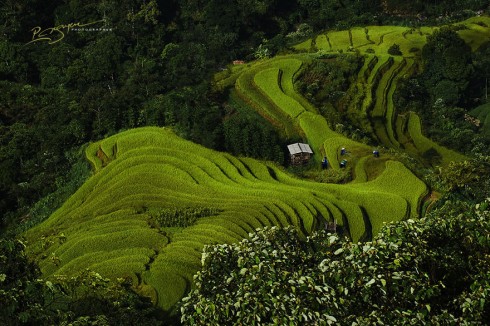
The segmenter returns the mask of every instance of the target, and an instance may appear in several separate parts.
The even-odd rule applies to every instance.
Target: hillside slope
[[[193,274],[200,268],[201,250],[205,244],[238,242],[257,228],[275,225],[279,226],[294,225],[304,234],[325,226],[325,222],[334,221],[357,241],[369,233],[378,231],[383,222],[403,219],[416,216],[420,200],[427,192],[426,186],[400,163],[389,160],[383,173],[375,181],[349,185],[320,184],[296,179],[274,165],[210,150],[177,137],[170,129],[147,127],[124,132],[91,145],[87,150],[87,155],[97,171],[67,202],[46,221],[26,234],[30,256],[38,258],[44,276],[60,274],[72,275],[87,267],[109,277],[129,277],[140,292],[151,297],[164,309],[170,310],[191,285]],[[189,216],[193,217],[186,226],[164,216]]]

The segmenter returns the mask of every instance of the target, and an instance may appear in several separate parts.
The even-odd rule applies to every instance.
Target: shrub
[[[275,228],[260,230],[238,244],[206,247],[202,257],[202,268],[196,277],[196,287],[182,301],[182,321],[184,325],[281,324],[341,325],[467,324],[483,324],[489,310],[490,281],[488,273],[490,262],[484,253],[490,252],[489,238],[481,235],[490,233],[488,202],[472,208],[465,204],[466,211],[449,202],[442,209],[419,221],[411,220],[384,225],[379,235],[371,242],[353,243],[322,231],[302,240],[292,228],[280,229]]]
[[[317,172],[318,173],[314,173],[313,177],[316,182],[329,183],[339,184],[346,183],[352,180],[352,176],[351,169],[331,169],[331,168],[326,170]]]
[[[286,35],[286,39],[291,43],[296,43],[307,38],[311,36],[313,32],[313,28],[309,25],[305,23],[301,23],[297,28],[296,31],[289,33]]]
[[[392,55],[396,55],[397,56],[402,55],[402,53],[399,45],[395,43],[391,46],[390,46],[388,50],[388,54]]]
[[[204,217],[211,216],[219,214],[219,210],[212,208],[200,207],[195,208],[171,208],[153,209],[148,212],[151,217],[156,219],[160,227],[187,227],[196,223],[197,219]]]

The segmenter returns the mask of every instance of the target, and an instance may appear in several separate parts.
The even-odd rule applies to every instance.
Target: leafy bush
[[[23,323],[32,323],[34,324],[44,322],[47,318],[45,315],[43,298],[46,287],[45,283],[36,279],[41,275],[36,265],[29,261],[24,252],[25,244],[17,240],[0,239],[0,322],[5,325],[19,325]]]
[[[399,45],[395,43],[396,44],[391,45],[388,50],[388,54],[392,55],[396,55],[397,56],[402,55],[402,53]]]
[[[351,169],[330,169],[325,170],[306,173],[306,175],[314,180],[314,181],[324,183],[330,183],[339,184],[346,183],[352,180],[352,173]]]
[[[202,258],[202,269],[195,277],[196,287],[182,301],[182,321],[184,325],[273,324],[315,325],[320,324],[359,325],[385,324],[394,325],[419,324],[484,324],[490,310],[490,262],[487,258],[490,253],[490,242],[487,235],[490,231],[490,219],[489,201],[471,208],[464,204],[447,202],[445,206],[419,221],[409,220],[385,225],[379,235],[371,242],[355,244],[322,231],[302,240],[293,228],[281,229],[275,228],[260,230],[238,244],[205,247]]]
[[[310,37],[313,32],[313,31],[312,27],[305,23],[301,23],[297,28],[296,31],[287,34],[286,37],[289,43],[297,43],[305,39],[306,38]]]
[[[481,105],[474,109],[469,112],[471,116],[475,117],[475,118],[479,119],[481,128],[480,129],[480,133],[489,140],[490,140],[490,103],[486,103],[486,104]]]

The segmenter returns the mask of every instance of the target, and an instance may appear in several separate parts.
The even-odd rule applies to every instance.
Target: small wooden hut
[[[300,165],[308,163],[313,153],[309,145],[308,144],[300,143],[294,143],[296,144],[292,144],[288,145],[288,149],[290,154],[291,165]]]

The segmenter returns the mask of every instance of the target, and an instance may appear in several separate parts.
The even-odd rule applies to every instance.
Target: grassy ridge
[[[245,102],[251,106],[260,114],[279,129],[283,130],[287,136],[295,135],[294,128],[291,128],[291,122],[286,115],[274,108],[274,104],[263,94],[257,91],[254,82],[255,70],[257,69],[252,68],[241,74],[237,79],[235,86],[238,94]]]
[[[255,83],[271,100],[276,105],[291,118],[297,118],[305,109],[302,105],[292,98],[286,95],[282,90],[280,86],[281,71],[277,68],[271,68],[269,69],[263,70],[257,73],[254,78]]]
[[[296,75],[301,69],[303,65],[303,61],[297,58],[289,58],[285,57],[277,62],[281,74],[279,79],[280,87],[284,94],[298,102],[305,110],[313,113],[318,114],[318,109],[297,92],[294,86],[294,82]],[[307,58],[303,58],[304,61]]]
[[[395,104],[394,106],[393,98],[397,85],[398,80],[402,78],[406,75],[411,71],[414,64],[414,59],[405,59],[405,63],[402,70],[397,73],[392,81],[389,89],[386,95],[386,102],[385,123],[385,127],[387,131],[390,142],[392,145],[398,148],[400,145],[397,139],[396,134],[394,123],[395,123],[396,113]]]
[[[336,156],[325,150],[324,145],[325,139],[329,139],[333,137],[339,137],[339,135],[331,130],[326,120],[318,114],[314,114],[310,112],[306,112],[299,117],[300,127],[304,130],[309,143],[312,149],[315,153],[319,154],[323,153],[332,164],[336,161]],[[321,159],[321,154],[316,156],[318,163]]]

